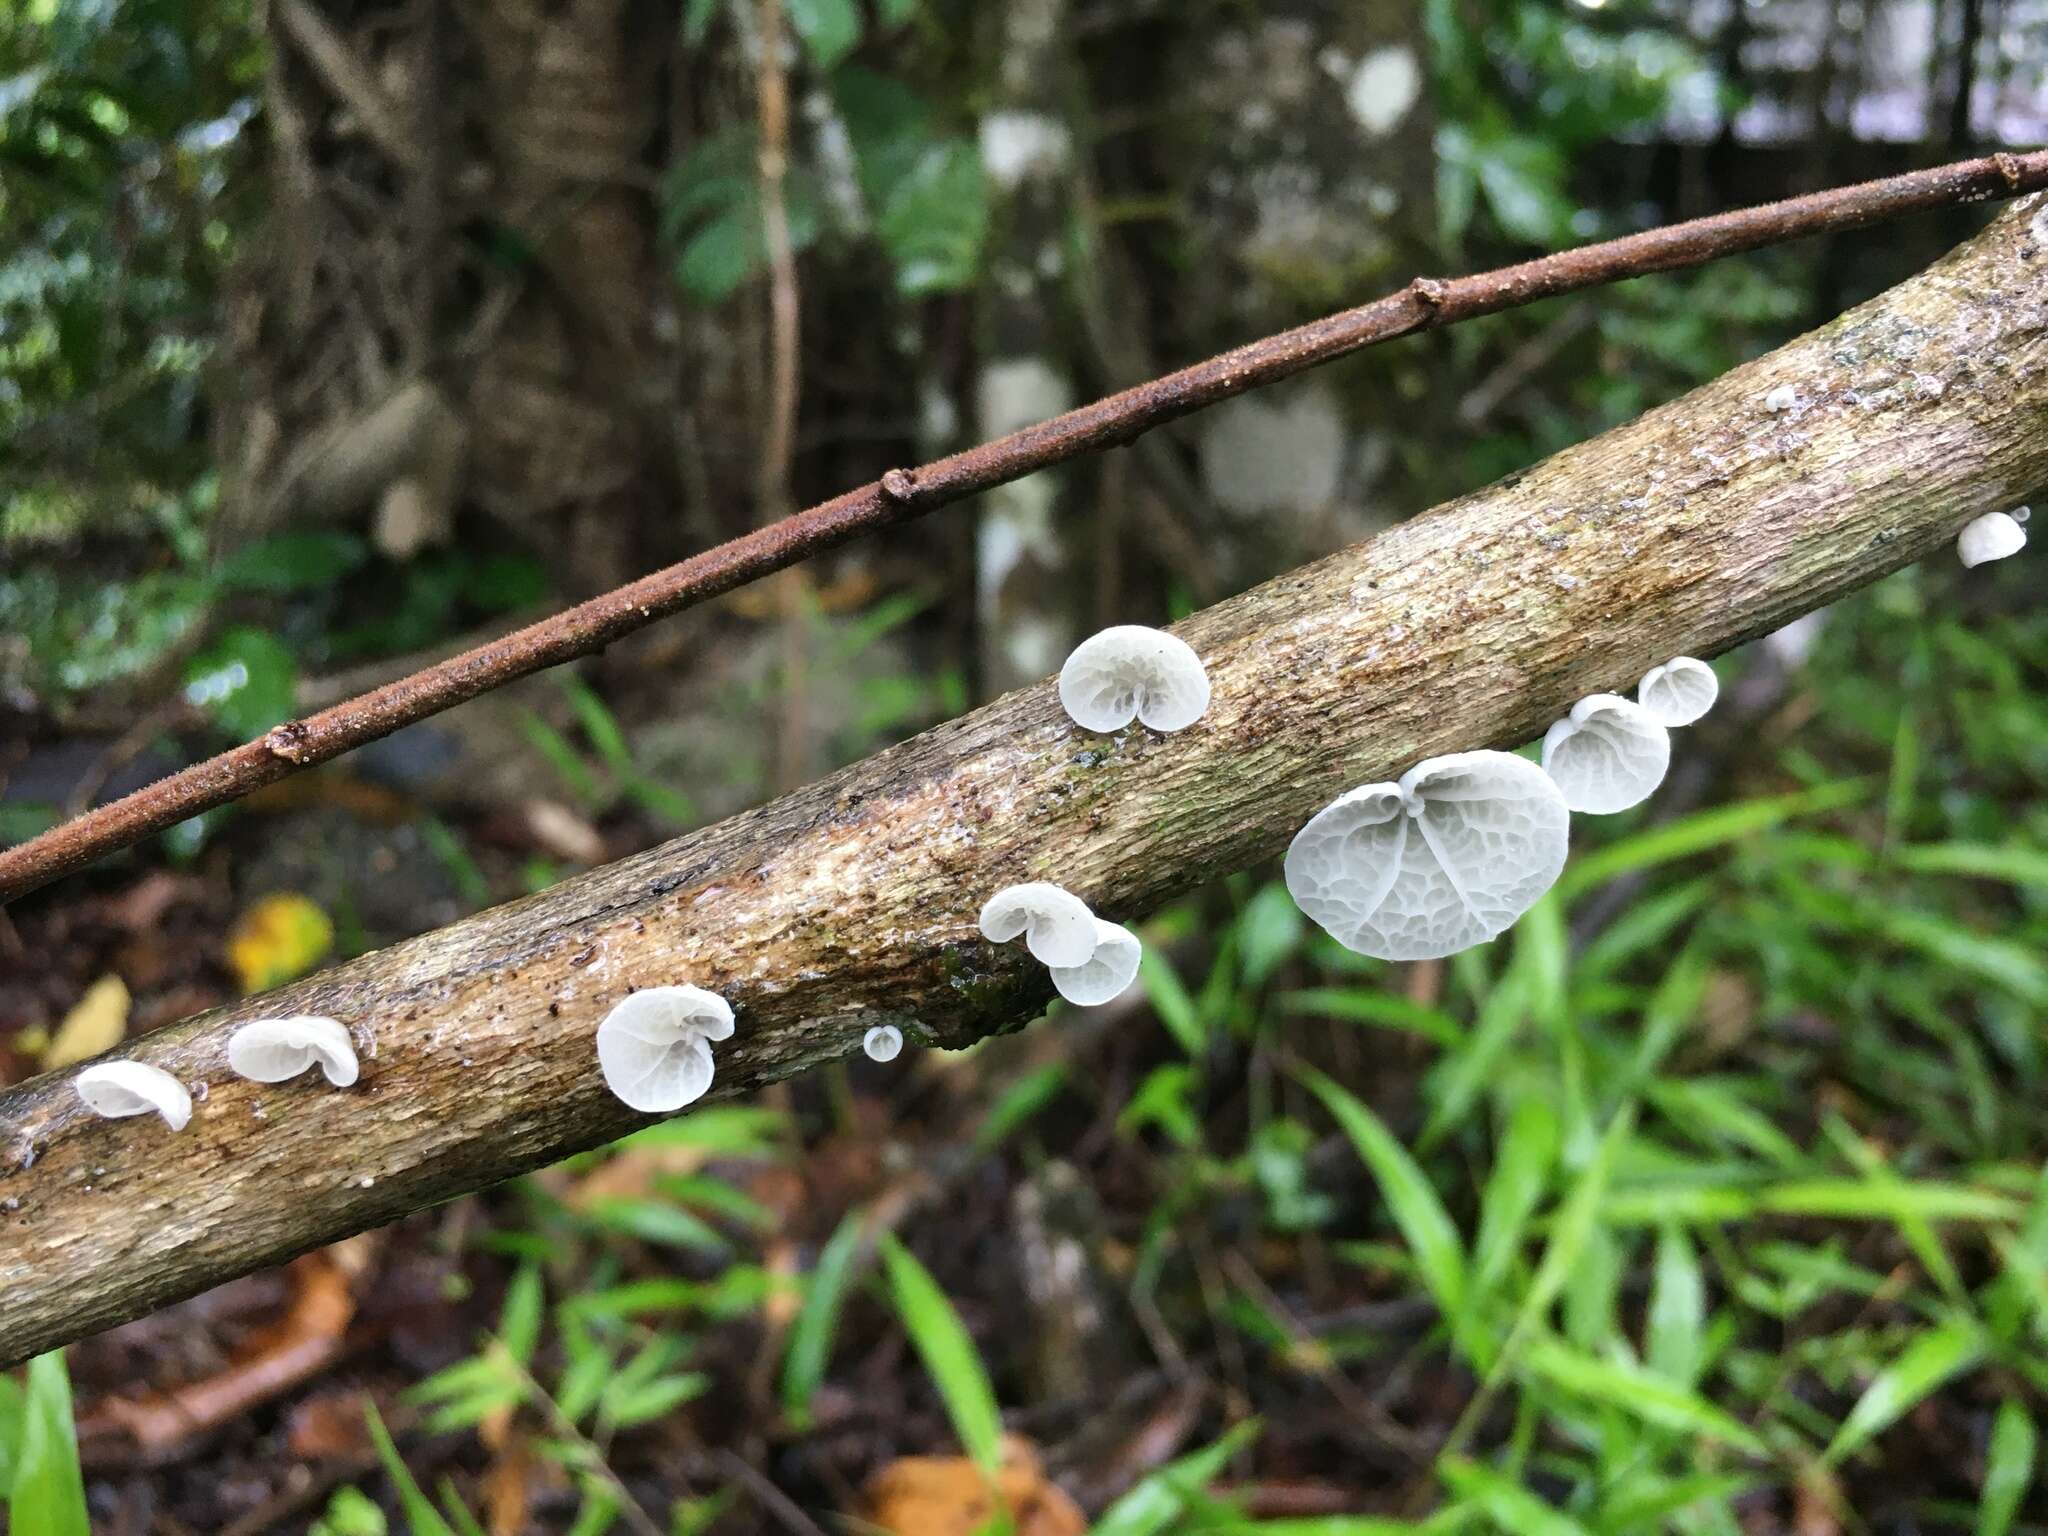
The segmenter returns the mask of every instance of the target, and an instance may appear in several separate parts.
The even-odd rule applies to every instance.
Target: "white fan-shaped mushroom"
[[[1493,938],[1508,928],[1554,883],[1566,860],[1569,811],[1556,784],[1534,764],[1505,752],[1479,751],[1426,760],[1397,782],[1366,785],[1340,797],[1305,825],[1289,847],[1284,866],[1287,889],[1301,909],[1348,949],[1389,961],[1440,958]]]
[[[1094,916],[1082,900],[1056,885],[1045,882],[1031,882],[1003,888],[988,900],[980,913],[979,929],[990,942],[1003,943],[1024,935],[1030,954],[1048,966],[1083,966],[1093,953],[1096,943]]]
[[[899,1055],[903,1044],[902,1034],[896,1026],[884,1024],[869,1028],[863,1039],[863,1050],[870,1059],[879,1062],[890,1062]]]
[[[333,1019],[315,1015],[254,1020],[238,1028],[228,1041],[227,1056],[230,1069],[243,1078],[262,1083],[278,1083],[296,1077],[317,1063],[329,1083],[342,1088],[356,1083],[360,1066],[346,1027]]]
[[[1103,1005],[1123,993],[1137,975],[1142,954],[1142,943],[1127,927],[1096,918],[1094,951],[1082,965],[1050,967],[1050,973],[1059,995],[1077,1006],[1089,1007]]]
[[[628,1106],[648,1113],[678,1110],[704,1095],[715,1075],[709,1042],[727,1039],[734,1033],[733,1010],[721,996],[692,985],[653,987],[629,995],[609,1012],[597,1030],[597,1050],[605,1083]]]
[[[1967,569],[2016,554],[2025,546],[2027,539],[2019,520],[2013,514],[1997,512],[1978,517],[1964,527],[1957,540],[1958,557]]]
[[[121,1118],[158,1112],[173,1131],[181,1131],[190,1121],[193,1099],[184,1085],[166,1070],[133,1060],[112,1060],[85,1067],[74,1079],[75,1090],[89,1108],[104,1118]]]
[[[1555,780],[1570,810],[1605,815],[1623,810],[1644,801],[1662,781],[1670,764],[1669,732],[1650,711],[1616,694],[1597,694],[1576,702],[1568,715],[1551,726],[1542,744],[1542,768]]]
[[[1170,633],[1139,626],[1115,626],[1088,638],[1070,654],[1059,675],[1059,698],[1070,717],[1086,730],[1109,733],[1128,725],[1134,717],[1155,731],[1170,732],[1187,728],[1205,712],[1210,700],[1210,683],[1199,657],[1185,642]]]
[[[1708,664],[1695,658],[1680,656],[1653,668],[1640,680],[1636,701],[1666,728],[1689,726],[1705,716],[1717,701],[1719,688],[1718,677]]]

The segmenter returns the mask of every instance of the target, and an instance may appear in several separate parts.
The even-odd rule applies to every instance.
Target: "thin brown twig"
[[[1904,215],[2012,196],[2048,187],[2048,151],[1991,156],[1654,229],[1461,279],[1418,278],[1394,294],[1250,344],[912,471],[896,468],[879,479],[364,696],[272,731],[0,854],[0,902],[11,899],[171,825],[534,672],[596,651],[652,622],[863,535],[886,529],[1046,467],[1129,442],[1165,422],[1380,342],[1563,294],[1811,236],[1858,228]]]

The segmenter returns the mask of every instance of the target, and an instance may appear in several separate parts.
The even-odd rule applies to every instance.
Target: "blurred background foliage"
[[[1638,813],[1579,821],[1565,881],[1508,939],[1437,966],[1364,963],[1308,930],[1268,870],[1239,875],[1148,921],[1142,993],[958,1056],[829,1070],[313,1256],[71,1350],[78,1402],[58,1360],[0,1384],[0,1487],[19,1531],[240,1531],[810,1530],[841,1513],[912,1533],[979,1529],[999,1503],[1021,1531],[2010,1532],[2048,1530],[2035,1427],[2048,1393],[2048,1224],[2040,1021],[2048,1010],[2048,623],[2025,559],[1969,574],[1937,561],[1722,660],[1723,709],[1684,736],[1670,783]],[[0,840],[768,516],[778,473],[802,503],[1404,280],[2048,135],[2048,8],[2025,0],[1315,4],[784,0],[788,47],[765,50],[760,6],[15,0],[0,17]],[[1172,617],[1664,402],[1927,263],[1982,217],[1959,214],[1631,283],[1402,342],[703,610],[257,797],[0,915],[0,1082],[651,844],[970,708],[1101,623]],[[783,204],[799,283],[798,430],[786,465],[760,463],[772,395],[770,199]],[[763,179],[760,97],[777,84],[792,100],[781,185]]]

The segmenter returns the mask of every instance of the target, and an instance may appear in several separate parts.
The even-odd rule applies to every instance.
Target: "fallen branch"
[[[513,904],[149,1035],[131,1053],[206,1088],[187,1131],[90,1117],[61,1073],[0,1094],[0,1367],[318,1245],[599,1144],[643,1123],[603,1089],[592,1044],[599,1019],[632,988],[684,980],[719,990],[736,1006],[739,1033],[718,1049],[717,1098],[737,1095],[852,1051],[873,1022],[896,1022],[913,1041],[956,1047],[1035,1017],[1050,991],[1044,970],[979,938],[974,919],[986,894],[1014,880],[1056,878],[1110,917],[1127,920],[1216,875],[1267,858],[1331,795],[1439,752],[1528,740],[1580,695],[1623,686],[1676,651],[1710,656],[1948,545],[1963,523],[2048,479],[2048,209],[2037,199],[1914,280],[1684,398],[1498,484],[1194,616],[1178,629],[1204,658],[1215,686],[1211,711],[1185,733],[1092,738],[1069,723],[1048,684],[1027,688],[775,802]],[[257,1086],[225,1074],[224,1039],[251,1016],[329,1014],[352,1026],[365,1059],[358,1087]],[[1774,411],[1765,399],[1789,385],[1799,403]]]
[[[595,652],[640,627],[867,533],[893,526],[1040,469],[1131,441],[1164,422],[1380,342],[1566,293],[1820,234],[1858,228],[1898,216],[2048,188],[2048,152],[1993,156],[1660,228],[1462,279],[1418,278],[1396,294],[1254,343],[916,470],[894,470],[871,483],[353,700],[286,725],[0,853],[1,903],[175,824],[537,671]]]

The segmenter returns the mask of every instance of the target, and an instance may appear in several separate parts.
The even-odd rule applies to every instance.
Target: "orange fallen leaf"
[[[274,987],[305,973],[326,956],[334,938],[333,924],[321,908],[307,897],[294,893],[282,893],[263,898],[236,920],[227,941],[227,958],[245,994]]]
[[[1014,1434],[1004,1438],[1004,1460],[992,1483],[977,1464],[964,1457],[903,1457],[874,1473],[864,1489],[865,1520],[898,1536],[975,1536],[999,1510],[1007,1512],[1016,1536],[1083,1536],[1087,1522],[1073,1500],[1046,1479],[1033,1446]]]

